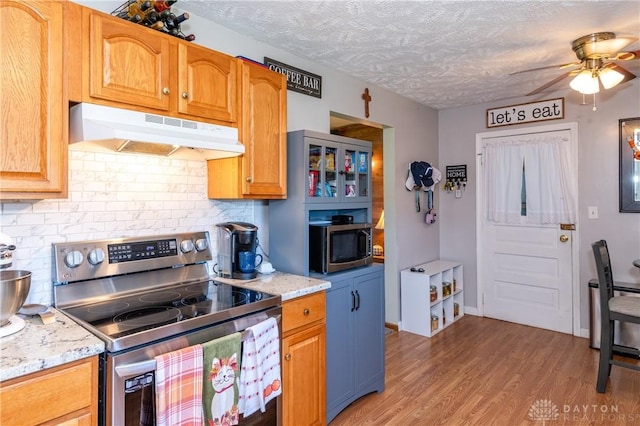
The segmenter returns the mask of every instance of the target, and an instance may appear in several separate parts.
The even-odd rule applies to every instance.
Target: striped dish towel
[[[196,345],[155,357],[156,363],[156,420],[157,426],[201,426],[203,422],[202,392],[203,384],[202,378],[203,364],[203,350],[201,345]]]
[[[246,336],[243,342],[243,349],[241,366],[240,385],[239,411],[246,417],[259,410],[265,413],[265,406],[269,401],[282,393],[280,367],[280,342],[277,321],[272,317],[254,326],[248,328]]]

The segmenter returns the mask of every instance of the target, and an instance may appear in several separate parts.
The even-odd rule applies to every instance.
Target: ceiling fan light
[[[627,37],[619,37],[603,40],[595,40],[585,43],[581,46],[584,57],[591,58],[596,58],[609,57],[614,55],[621,50],[638,39]]]
[[[614,87],[618,84],[624,79],[624,75],[611,68],[605,68],[599,72],[599,77],[602,84],[605,89],[609,89]]]
[[[570,87],[575,90],[583,94],[593,94],[599,92],[599,85],[597,76],[593,75],[592,71],[588,70],[584,70],[577,75],[570,83]]]

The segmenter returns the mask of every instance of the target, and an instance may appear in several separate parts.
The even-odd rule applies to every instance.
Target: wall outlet
[[[591,219],[598,219],[598,207],[594,206],[590,206],[589,208],[588,206],[588,218]]]

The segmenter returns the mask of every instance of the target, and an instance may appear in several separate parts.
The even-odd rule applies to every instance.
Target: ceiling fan
[[[541,67],[511,73],[510,75],[553,68],[563,69],[575,67],[529,93],[525,96],[536,95],[567,77],[574,77],[570,83],[571,88],[583,94],[596,94],[600,89],[600,84],[606,89],[612,88],[620,83],[634,79],[637,76],[615,62],[640,59],[640,50],[630,51],[621,50],[638,39],[627,37],[616,37],[614,32],[599,32],[580,37],[571,43],[573,49],[579,61],[564,64]]]

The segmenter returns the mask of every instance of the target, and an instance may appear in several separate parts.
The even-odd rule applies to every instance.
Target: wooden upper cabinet
[[[286,128],[287,114],[286,104],[287,86],[285,76],[258,65],[242,61],[241,66],[239,133],[240,140],[245,146],[245,153],[239,157],[208,161],[209,180],[208,185],[208,197],[216,199],[284,199],[287,194],[287,157],[286,144],[287,132]]]
[[[226,55],[197,46],[181,42],[177,45],[178,55],[178,109],[180,113],[207,118],[214,117],[220,120],[235,123],[237,119],[237,60]]]
[[[72,67],[70,71],[71,77],[82,81],[81,87],[71,87],[70,97],[71,101],[95,103],[181,118],[233,126],[237,125],[238,83],[238,59],[229,56],[89,8],[73,6],[66,25],[75,28],[80,35],[71,34],[74,40],[70,48],[75,51],[75,56],[85,58],[82,64]]]
[[[2,69],[0,76],[0,185],[0,199],[29,199],[62,198],[67,197],[67,114],[64,103],[63,32],[63,3],[56,1],[2,1],[0,3],[0,38]]]
[[[120,19],[110,17],[97,13],[90,13],[89,92],[90,97],[138,106],[144,106],[168,112],[170,101],[170,40],[165,37],[150,37],[149,30]]]

